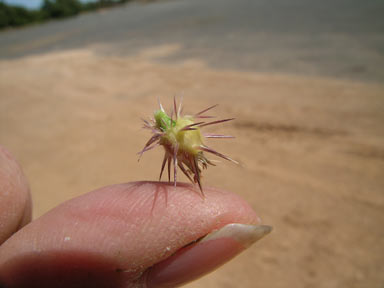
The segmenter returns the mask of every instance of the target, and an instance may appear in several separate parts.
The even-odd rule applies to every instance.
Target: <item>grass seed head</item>
[[[154,118],[148,121],[144,120],[144,128],[148,129],[152,131],[152,136],[139,154],[141,158],[143,153],[154,148],[159,145],[163,146],[165,151],[163,162],[161,168],[159,180],[161,179],[166,163],[168,168],[168,181],[170,181],[171,175],[171,166],[173,163],[174,187],[177,183],[177,167],[183,172],[192,183],[197,183],[200,189],[201,193],[203,193],[201,182],[201,171],[211,165],[215,165],[205,156],[204,152],[210,153],[230,161],[237,163],[236,161],[206,146],[203,141],[204,138],[234,138],[231,136],[211,134],[202,135],[201,128],[209,125],[213,125],[232,120],[234,118],[214,121],[210,122],[196,121],[196,119],[201,119],[214,118],[211,116],[205,116],[206,112],[216,107],[217,105],[212,106],[192,116],[181,116],[182,107],[180,102],[178,110],[176,103],[176,99],[174,99],[173,110],[170,117],[165,111],[159,101],[160,109],[154,112]],[[175,119],[172,118],[175,114]]]

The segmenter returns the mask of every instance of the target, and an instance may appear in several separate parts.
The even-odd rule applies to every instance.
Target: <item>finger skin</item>
[[[64,203],[23,228],[0,247],[0,281],[7,287],[22,287],[27,282],[31,288],[35,282],[36,287],[51,287],[53,280],[56,287],[76,287],[86,282],[88,287],[141,287],[141,275],[149,267],[165,259],[184,246],[212,231],[230,223],[255,224],[259,221],[253,210],[238,195],[212,188],[205,188],[206,199],[202,198],[197,189],[190,185],[180,183],[177,188],[164,183],[152,182],[136,182],[105,187]]]
[[[28,183],[26,178],[22,171],[22,169],[10,153],[4,147],[0,146],[0,245],[15,232],[26,224],[31,221],[31,200]]]

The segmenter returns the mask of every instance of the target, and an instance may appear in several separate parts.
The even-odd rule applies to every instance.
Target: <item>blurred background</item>
[[[185,112],[194,113],[214,104],[219,104],[214,113],[220,118],[235,117],[234,123],[213,127],[211,131],[236,135],[236,140],[210,140],[209,145],[241,162],[239,166],[223,163],[206,171],[203,184],[234,191],[246,199],[266,223],[274,227],[273,233],[219,270],[185,287],[384,287],[384,16],[384,2],[380,0],[361,1],[357,0],[261,0],[75,1],[2,0],[0,4],[0,88],[0,143],[9,149],[22,165],[30,183],[34,204],[34,219],[60,203],[101,186],[123,182],[157,179],[162,158],[160,149],[147,152],[138,164],[137,155],[149,136],[142,128],[141,118],[149,117],[157,107],[157,96],[169,108],[174,96],[184,95]]]

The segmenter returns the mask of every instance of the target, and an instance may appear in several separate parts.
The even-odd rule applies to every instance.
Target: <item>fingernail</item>
[[[233,223],[235,224],[229,224],[207,235],[197,242],[181,249],[171,256],[162,262],[155,265],[148,271],[147,278],[147,287],[152,288],[156,287],[158,288],[175,287],[183,285],[204,275],[214,270],[234,257],[270,232],[272,227],[264,225],[250,225]]]

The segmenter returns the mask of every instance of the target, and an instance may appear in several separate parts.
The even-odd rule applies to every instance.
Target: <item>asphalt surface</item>
[[[213,67],[276,73],[288,73],[343,78],[366,81],[383,82],[384,78],[384,7],[383,0],[372,0],[368,1],[354,0],[319,1],[311,0],[212,0],[208,1],[204,0],[176,0],[174,1],[160,1],[148,4],[132,3],[116,8],[81,15],[77,17],[60,21],[55,21],[19,29],[11,29],[0,33],[0,59],[9,59],[55,51],[88,47],[97,47],[97,52],[115,55],[131,55],[145,48],[166,44],[178,44],[183,48],[160,61],[178,61],[191,58],[200,59]]]

